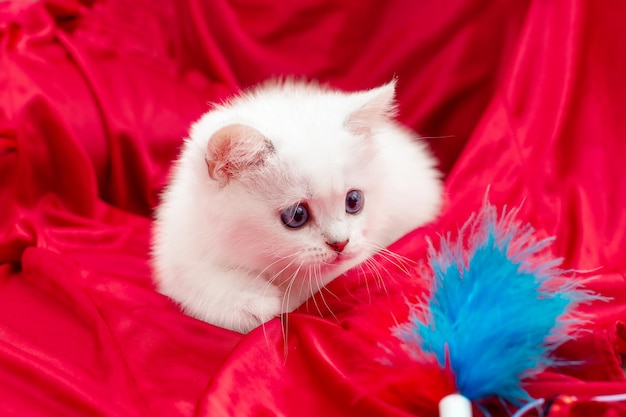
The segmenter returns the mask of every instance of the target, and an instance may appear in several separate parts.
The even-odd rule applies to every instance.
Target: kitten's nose
[[[343,241],[338,241],[326,242],[326,243],[330,248],[339,253],[341,253],[344,249],[347,244],[348,244],[349,240],[348,239]]]

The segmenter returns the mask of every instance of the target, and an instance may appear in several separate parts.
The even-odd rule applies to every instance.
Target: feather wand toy
[[[499,216],[495,207],[486,202],[480,213],[468,221],[460,231],[457,239],[442,238],[438,252],[430,243],[429,261],[433,276],[430,299],[412,306],[409,321],[394,328],[395,336],[400,339],[403,349],[413,360],[430,365],[435,362],[443,372],[451,372],[457,390],[440,402],[440,417],[471,416],[471,401],[480,406],[480,400],[495,398],[515,406],[520,406],[533,400],[522,386],[521,381],[535,376],[548,367],[560,365],[553,354],[556,348],[571,338],[577,327],[585,321],[585,317],[575,311],[578,305],[603,298],[581,288],[581,280],[567,279],[559,268],[561,260],[550,257],[545,253],[553,238],[536,240],[533,228],[514,220],[519,210],[513,210]]]

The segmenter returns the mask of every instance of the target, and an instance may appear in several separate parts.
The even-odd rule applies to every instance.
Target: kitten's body
[[[303,83],[288,82],[265,85],[207,113],[193,126],[157,213],[153,250],[157,283],[160,291],[179,302],[186,312],[210,323],[245,333],[282,312],[291,311],[330,281],[411,230],[433,219],[441,205],[441,186],[432,158],[415,136],[392,120],[394,109],[394,84],[365,92],[346,94]],[[308,220],[297,216],[290,207],[309,213]]]

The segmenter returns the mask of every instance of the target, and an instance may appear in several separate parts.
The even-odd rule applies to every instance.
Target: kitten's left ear
[[[382,122],[386,121],[395,116],[396,112],[395,91],[396,81],[395,79],[390,82],[379,87],[366,91],[353,94],[355,100],[358,107],[348,118],[345,123],[347,128],[351,131],[358,134],[370,133],[373,127]]]
[[[210,178],[217,181],[222,188],[231,180],[238,177],[246,171],[263,164],[268,156],[274,149],[272,143],[256,129],[244,125],[234,124],[223,127],[213,134],[209,140],[206,151],[205,158]]]

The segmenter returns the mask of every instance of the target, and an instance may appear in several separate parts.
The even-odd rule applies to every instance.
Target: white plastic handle
[[[463,396],[459,394],[450,394],[442,399],[439,403],[439,417],[472,417],[472,408],[471,403],[468,399]]]

